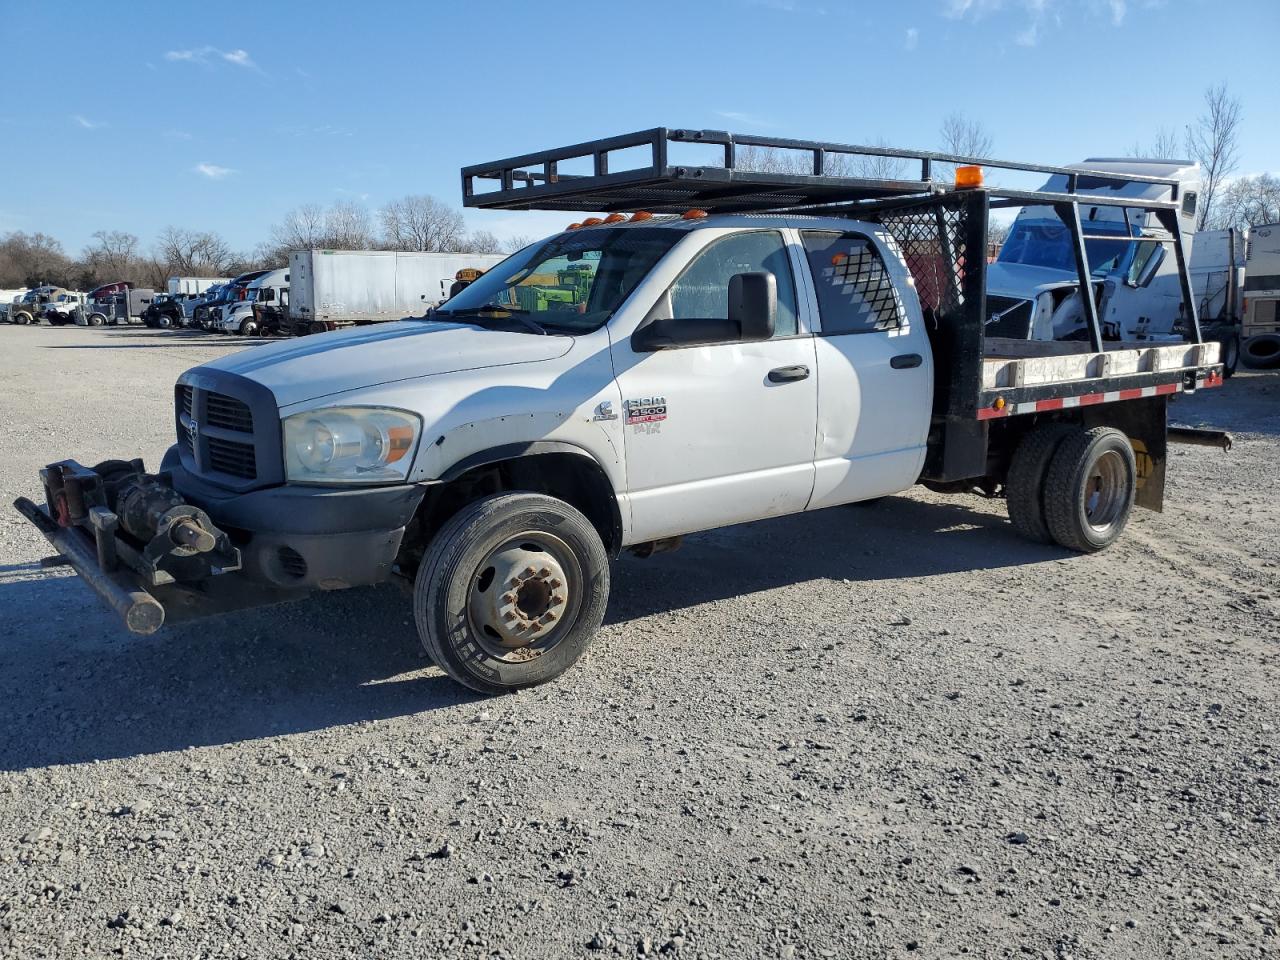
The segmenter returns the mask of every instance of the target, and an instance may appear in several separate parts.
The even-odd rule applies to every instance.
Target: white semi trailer
[[[475,276],[504,259],[502,255],[425,252],[304,250],[290,254],[290,299],[287,324],[295,334],[314,333],[345,327],[420,316],[447,298],[461,271],[475,271]]]
[[[1247,365],[1260,368],[1280,368],[1280,223],[1256,225],[1249,230],[1246,252],[1242,305],[1242,356]]]

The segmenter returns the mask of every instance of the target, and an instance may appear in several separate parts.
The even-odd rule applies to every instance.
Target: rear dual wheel
[[[1015,452],[1006,482],[1009,518],[1020,534],[1040,542],[1053,542],[1077,552],[1097,552],[1114,542],[1125,528],[1134,503],[1137,486],[1136,457],[1127,435],[1111,427],[1084,428],[1067,424],[1051,423],[1038,426],[1026,435]]]
[[[430,542],[416,577],[414,596],[415,619],[423,646],[434,662],[459,683],[481,693],[498,694],[544,683],[560,675],[579,659],[603,620],[610,584],[608,557],[599,534],[587,518],[563,501],[537,493],[517,492],[489,496],[465,507],[445,524]]]

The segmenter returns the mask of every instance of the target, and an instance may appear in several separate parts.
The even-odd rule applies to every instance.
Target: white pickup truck
[[[955,187],[932,179],[931,162],[965,163],[966,158],[899,152],[922,162],[920,180],[886,181],[822,175],[824,156],[863,148],[661,129],[464,169],[464,201],[472,207],[631,210],[588,218],[495,266],[425,318],[257,347],[191,369],[175,390],[176,441],[155,476],[135,459],[85,467],[66,459],[42,470],[47,508],[22,499],[16,505],[136,632],[152,632],[167,620],[399,578],[412,584],[416,622],[426,651],[450,676],[476,690],[497,693],[551,680],[579,659],[605,615],[612,558],[625,548],[648,556],[694,531],[876,498],[924,483],[936,490],[1006,496],[1013,526],[1033,539],[1089,553],[1118,537],[1134,503],[1160,509],[1165,469],[1167,397],[1222,383],[1216,343],[1200,343],[1192,305],[1188,342],[1151,345],[987,339],[983,257],[988,210],[1000,198],[1071,208],[1074,196],[984,189],[976,168],[961,167]],[[806,149],[813,153],[813,176],[745,172],[732,165],[735,143]],[[673,166],[667,149],[694,142],[725,150],[723,166]],[[651,146],[652,165],[629,171],[609,170],[609,152]],[[597,159],[595,176],[560,177],[556,163],[581,154]],[[1176,220],[1176,199],[1150,208]],[[1186,274],[1174,220],[1169,242]]]

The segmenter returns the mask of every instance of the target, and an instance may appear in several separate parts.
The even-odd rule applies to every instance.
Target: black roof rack
[[[1057,174],[1066,177],[1066,193],[989,188],[991,194],[1013,205],[1073,202],[1087,198],[1091,204],[1171,209],[1178,203],[1179,180],[922,151],[748,135],[708,130],[673,129],[660,127],[465,167],[462,172],[464,206],[485,209],[514,209],[679,212],[692,208],[721,212],[780,210],[847,204],[942,193],[955,188],[935,177],[935,164],[974,165],[1023,173]],[[1149,183],[1170,187],[1169,202],[1092,194],[1077,186],[1080,177],[1119,183]],[[740,155],[740,148],[807,153],[806,172],[748,169]],[[890,179],[849,174],[849,161],[872,161],[883,158],[917,162],[920,178]],[[712,166],[671,163],[670,146],[710,145],[722,149],[723,162]],[[592,172],[584,174],[561,172],[561,163],[585,160]],[[648,162],[634,162],[647,150]],[[628,157],[616,157],[621,151],[632,151]],[[631,165],[618,168],[618,160]]]

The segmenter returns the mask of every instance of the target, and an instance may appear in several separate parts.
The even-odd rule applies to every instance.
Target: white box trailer
[[[169,277],[167,283],[167,291],[170,295],[188,298],[204,294],[210,287],[229,282],[229,277]]]
[[[1247,365],[1268,370],[1280,367],[1280,222],[1250,226],[1248,235],[1242,305],[1242,356]]]
[[[506,258],[502,255],[422,252],[313,250],[292,251],[289,264],[290,284],[289,324],[295,333],[321,332],[347,326],[402,319],[411,316],[420,316],[446,298],[460,270],[484,271]]]

